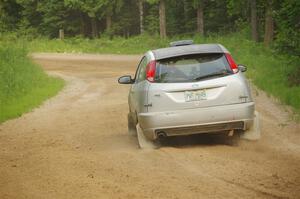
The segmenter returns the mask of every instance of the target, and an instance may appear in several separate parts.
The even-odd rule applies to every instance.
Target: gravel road
[[[117,78],[124,74],[134,74],[140,56],[108,55],[37,54],[33,54],[33,59],[43,67],[49,74],[61,77],[67,82],[66,87],[55,97],[47,101],[41,106],[17,119],[8,121],[0,125],[0,199],[11,199],[59,199],[140,198],[244,198],[300,198],[300,124],[293,122],[289,110],[274,100],[269,98],[262,92],[253,88],[258,111],[261,113],[262,133],[261,141],[253,142],[242,140],[236,145],[231,145],[226,137],[203,135],[184,137],[171,139],[158,150],[139,150],[136,138],[127,135],[127,121],[126,116],[128,111],[127,98],[129,86],[117,84]]]

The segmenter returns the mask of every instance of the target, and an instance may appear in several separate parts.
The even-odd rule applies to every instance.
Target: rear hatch
[[[154,79],[149,88],[148,93],[148,101],[151,106],[147,107],[149,112],[154,112],[180,110],[224,105],[240,103],[244,101],[243,96],[247,96],[248,94],[243,81],[239,77],[240,73],[235,73],[236,65],[234,69],[230,64],[232,59],[229,54],[219,53],[211,53],[207,54],[201,54],[180,56],[156,61],[156,66]]]

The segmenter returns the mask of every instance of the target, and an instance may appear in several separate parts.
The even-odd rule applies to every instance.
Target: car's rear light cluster
[[[230,66],[233,72],[233,73],[237,73],[238,71],[238,66],[237,65],[230,54],[229,53],[225,53],[225,55]]]
[[[146,79],[150,82],[154,82],[156,67],[156,61],[150,61],[147,66],[146,69]]]

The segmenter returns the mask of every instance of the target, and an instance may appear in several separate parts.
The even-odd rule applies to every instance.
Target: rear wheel
[[[137,136],[136,124],[135,123],[133,119],[130,115],[129,113],[127,117],[128,121],[128,132],[130,136]]]
[[[234,130],[232,135],[227,134],[229,135],[228,144],[232,146],[238,146],[240,139],[241,131],[239,130]]]
[[[258,112],[256,110],[255,112],[255,116],[254,118],[252,127],[241,134],[241,138],[243,139],[255,141],[255,140],[259,140],[261,136],[260,121],[260,117]]]
[[[150,140],[146,138],[139,124],[136,125],[137,135],[139,146],[142,149],[155,149],[159,147],[158,144],[157,144]]]

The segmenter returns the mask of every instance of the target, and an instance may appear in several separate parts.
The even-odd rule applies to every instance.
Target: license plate
[[[184,95],[186,103],[187,102],[194,101],[199,101],[208,99],[207,98],[206,91],[204,90],[199,90],[197,91],[185,91]]]

